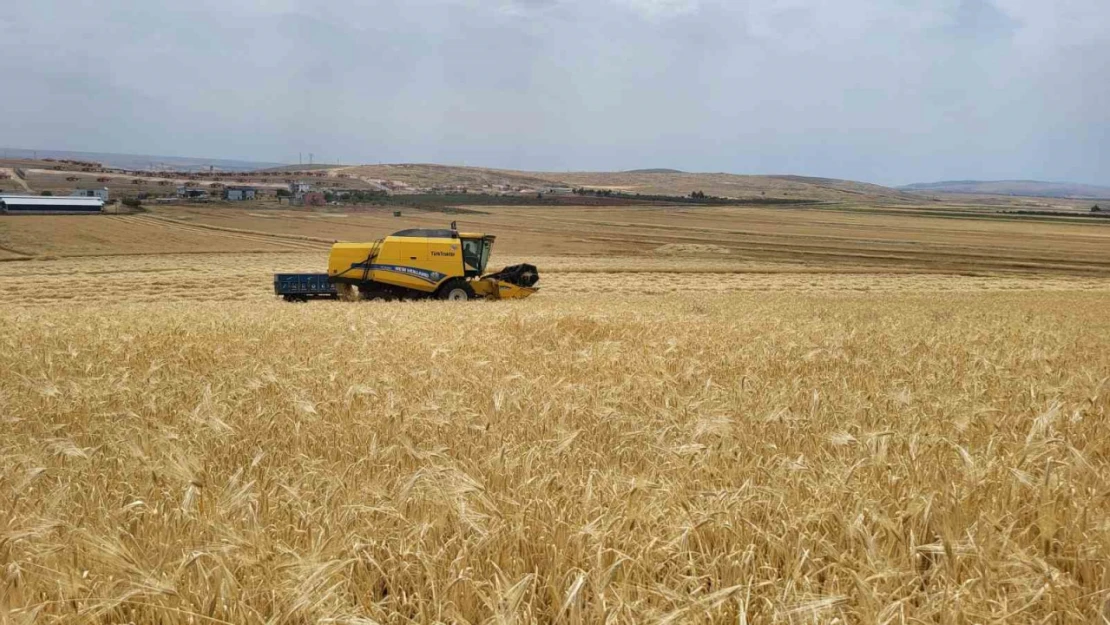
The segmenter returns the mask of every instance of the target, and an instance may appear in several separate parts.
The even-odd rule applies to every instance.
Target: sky
[[[1105,0],[366,0],[98,0],[37,0],[9,3],[0,12],[0,144],[7,147],[210,157],[294,163],[312,153],[317,163],[427,162],[551,171],[666,167],[692,171],[825,176],[888,184],[964,179],[1039,179],[1110,185],[1110,3]]]

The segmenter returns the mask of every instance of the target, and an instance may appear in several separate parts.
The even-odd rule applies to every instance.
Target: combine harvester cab
[[[538,271],[535,266],[525,264],[508,267],[499,272],[483,275],[490,256],[495,236],[477,233],[459,233],[453,223],[451,229],[407,229],[370,243],[337,243],[333,245],[329,259],[328,278],[343,299],[412,299],[433,298],[462,301],[475,298],[510,299],[527,297],[537,292]]]

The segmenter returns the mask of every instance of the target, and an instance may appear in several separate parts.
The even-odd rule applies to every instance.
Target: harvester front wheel
[[[450,301],[466,301],[474,298],[475,294],[472,288],[466,281],[460,280],[453,280],[447,284],[440,290],[439,299]]]

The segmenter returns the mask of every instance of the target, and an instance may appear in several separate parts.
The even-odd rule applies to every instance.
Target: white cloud
[[[21,97],[0,99],[0,118],[11,121],[1,142],[14,146],[219,156],[282,160],[302,151],[354,160],[437,161],[529,168],[630,168],[636,166],[827,175],[896,183],[931,178],[996,176],[1071,179],[1110,183],[1109,110],[1110,4],[1104,0],[428,0],[334,0],[322,6],[305,0],[194,0],[111,0],[76,5],[68,0],[17,2],[1,16],[0,67],[5,89]]]
[[[956,0],[922,3],[896,3],[885,0],[858,0],[850,2],[816,2],[812,0],[753,0],[743,5],[743,14],[753,37],[796,51],[817,49],[831,45],[851,44],[862,47],[868,37],[889,35],[895,37],[906,34],[918,33],[941,24]]]
[[[668,18],[693,13],[699,9],[699,0],[614,0],[616,4],[632,10],[650,19]]]
[[[1054,48],[1091,43],[1106,43],[1110,34],[1110,5],[1104,0],[995,0],[996,6],[1019,22],[1019,41],[1025,45]]]

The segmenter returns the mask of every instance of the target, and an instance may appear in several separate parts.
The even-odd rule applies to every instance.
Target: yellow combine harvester
[[[342,299],[414,299],[435,297],[441,299],[462,301],[475,298],[508,299],[527,297],[537,292],[538,273],[536,267],[525,264],[508,267],[496,273],[483,276],[496,237],[478,233],[459,233],[453,222],[451,229],[407,229],[370,243],[337,243],[333,245],[329,259],[327,279]]]

